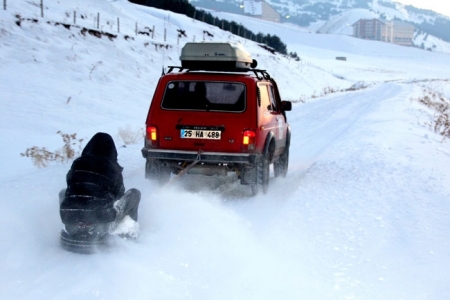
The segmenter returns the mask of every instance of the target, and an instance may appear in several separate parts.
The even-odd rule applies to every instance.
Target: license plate
[[[215,130],[197,130],[185,129],[181,129],[180,132],[180,136],[181,138],[202,139],[215,139],[217,140],[221,138],[221,131]]]

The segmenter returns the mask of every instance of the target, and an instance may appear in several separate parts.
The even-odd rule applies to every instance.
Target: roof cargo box
[[[240,43],[232,42],[203,42],[195,43],[187,43],[182,49],[180,58],[182,67],[193,70],[204,70],[227,71],[246,71],[252,68],[256,67],[256,62]]]

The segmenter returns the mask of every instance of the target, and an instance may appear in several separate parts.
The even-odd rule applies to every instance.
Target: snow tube
[[[64,230],[61,230],[60,238],[61,246],[64,249],[71,252],[82,254],[91,254],[99,251],[108,247],[109,245],[108,241],[109,237],[109,234],[87,234],[85,235],[81,234],[71,235]]]

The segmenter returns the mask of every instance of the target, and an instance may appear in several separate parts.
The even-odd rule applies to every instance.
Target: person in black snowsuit
[[[134,220],[138,220],[138,208],[141,195],[139,190],[132,188],[125,193],[122,172],[123,168],[118,164],[116,147],[111,136],[105,133],[96,133],[84,148],[80,157],[75,160],[66,176],[67,188],[62,190],[59,195],[60,203],[60,215],[66,231],[69,235],[75,236],[80,235],[96,235],[101,236],[112,232],[122,220],[128,215]]]

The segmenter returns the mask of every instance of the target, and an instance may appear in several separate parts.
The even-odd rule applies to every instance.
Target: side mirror
[[[282,101],[281,103],[281,107],[282,111],[291,111],[292,109],[292,103],[289,101]]]

